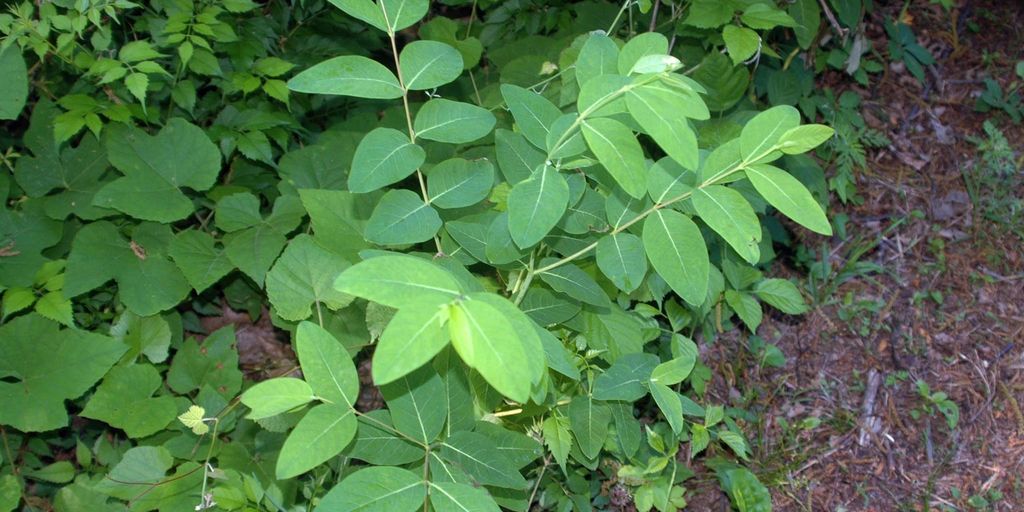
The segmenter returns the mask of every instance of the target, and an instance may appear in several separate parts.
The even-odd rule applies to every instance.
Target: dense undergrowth
[[[837,2],[824,14],[817,1],[592,2],[349,0],[255,3],[248,1],[126,1],[4,2],[0,97],[4,167],[0,175],[0,285],[3,295],[0,335],[0,510],[497,510],[684,509],[694,460],[712,471],[739,511],[770,510],[769,493],[746,466],[748,413],[706,399],[711,370],[700,363],[698,346],[731,329],[757,330],[767,306],[791,315],[806,312],[805,299],[791,281],[766,276],[779,245],[791,245],[794,230],[833,233],[824,211],[830,190],[853,202],[866,147],[886,142],[864,124],[856,94],[814,90],[815,72],[840,69],[860,82],[881,69],[879,54],[856,33],[869,2]],[[263,346],[246,343],[233,325],[211,330],[207,320],[231,310],[274,327]],[[928,65],[908,26],[894,24],[892,57]],[[268,344],[277,346],[271,370],[251,363]],[[828,181],[819,161],[836,164]]]

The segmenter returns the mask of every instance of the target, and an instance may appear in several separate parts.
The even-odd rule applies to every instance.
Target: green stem
[[[627,9],[631,7],[633,0],[625,0],[622,6],[606,32],[609,36],[614,33],[614,30],[617,25],[623,14]]]

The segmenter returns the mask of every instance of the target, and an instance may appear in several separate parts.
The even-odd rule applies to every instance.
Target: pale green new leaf
[[[512,84],[502,84],[501,93],[520,130],[531,143],[539,148],[545,148],[546,141],[552,125],[562,114],[558,108],[544,97],[534,92]]]
[[[582,131],[587,144],[602,164],[626,193],[635,198],[642,198],[646,190],[646,181],[643,151],[632,131],[620,122],[608,118],[589,119],[582,123]]]
[[[486,136],[495,127],[496,119],[492,113],[486,109],[467,103],[453,101],[439,98],[434,98],[424,104],[417,113],[414,123],[414,129],[418,138],[442,142],[458,144],[471,142]]]
[[[399,64],[406,87],[410,90],[427,90],[436,88],[454,81],[461,73],[463,69],[463,61],[462,56],[456,49],[449,45],[441,42],[425,40],[419,40],[408,44],[401,50]]]
[[[518,402],[527,402],[530,390],[530,380],[522,377],[530,374],[530,368],[525,351],[511,322],[494,306],[480,300],[466,300],[452,304],[449,313],[449,330],[452,343],[459,355],[468,366],[477,370],[491,386],[504,395]]]
[[[193,203],[180,189],[186,187],[196,191],[204,191],[213,186],[221,168],[220,153],[201,128],[179,118],[173,118],[154,137],[141,130],[117,124],[109,126],[105,131],[109,162],[125,175],[98,190],[93,199],[93,205],[117,210],[136,218],[166,223],[184,219],[194,211]]]
[[[403,90],[398,80],[390,70],[378,62],[365,57],[354,55],[347,55],[329,59],[299,73],[288,81],[288,88],[296,92],[316,94],[338,95],[372,99],[394,99],[403,97]]]
[[[695,306],[702,304],[706,299],[710,266],[707,248],[700,230],[690,218],[673,210],[659,209],[645,219],[642,236],[644,247],[653,267],[671,288],[688,303]]]
[[[798,126],[800,121],[800,115],[797,109],[788,105],[779,105],[759,113],[744,126],[739,139],[741,157],[748,163],[766,163],[781,156],[780,152],[772,150],[779,142],[783,134]]]
[[[692,197],[694,206],[701,219],[725,240],[742,257],[751,264],[756,264],[760,258],[759,244],[762,234],[760,223],[750,204],[737,191],[719,185],[695,189]]]
[[[192,430],[194,434],[199,435],[205,434],[209,431],[209,427],[205,422],[205,409],[199,406],[191,405],[188,410],[177,417],[178,420],[184,425]]]
[[[427,175],[427,186],[431,204],[440,208],[461,208],[471,206],[487,198],[494,183],[494,167],[487,159],[469,160],[458,158],[452,158],[444,161],[432,168]]]
[[[428,362],[449,343],[448,330],[444,328],[447,318],[447,307],[431,301],[426,302],[412,302],[398,310],[380,336],[373,358],[373,379],[378,386],[389,383],[409,373]]]
[[[647,271],[647,259],[641,238],[629,233],[618,233],[603,237],[599,240],[596,250],[596,259],[599,269],[621,290],[629,294],[641,285]]]
[[[104,379],[82,412],[81,416],[102,421],[113,427],[122,429],[129,438],[145,437],[162,430],[175,419],[176,406],[174,397],[167,395],[156,397],[151,396],[162,387],[162,378],[156,368],[148,364],[136,364],[112,369]]]
[[[513,187],[508,196],[509,228],[512,238],[519,247],[525,249],[531,247],[543,239],[559,221],[565,213],[569,198],[569,187],[562,175],[552,167],[544,165],[537,168],[529,179],[520,182]]]
[[[336,456],[351,442],[356,432],[357,422],[354,410],[348,406],[324,403],[311,408],[299,422],[288,436],[283,445],[276,464],[275,475],[278,480],[293,478],[314,468]]]
[[[365,226],[365,236],[367,240],[380,245],[404,245],[430,240],[442,226],[442,221],[436,210],[415,193],[406,189],[391,189],[381,198]]]
[[[832,229],[825,214],[820,205],[801,182],[788,173],[774,166],[761,164],[748,166],[745,171],[748,178],[756,190],[773,206],[792,220],[813,231],[828,236],[832,236]]]
[[[463,292],[458,282],[450,272],[427,260],[407,255],[388,255],[371,258],[356,264],[342,272],[335,282],[335,287],[340,291],[393,308],[400,308],[416,302],[431,302],[438,304],[450,302],[460,296]]]
[[[379,127],[369,132],[360,142],[355,151],[348,179],[348,187],[350,191],[358,193],[370,192],[399,181],[412,174],[425,160],[425,151],[419,146],[411,142],[408,135],[394,129]]]
[[[422,507],[426,493],[426,485],[421,476],[406,469],[384,466],[361,469],[353,473],[327,493],[313,512],[413,512]]]
[[[315,399],[313,389],[304,381],[296,378],[286,377],[281,377],[260,382],[247,390],[241,396],[241,402],[252,410],[247,417],[253,420],[268,418],[289,411],[305,404]]]
[[[355,367],[349,354],[343,345],[330,333],[323,328],[311,322],[306,321],[299,324],[295,336],[295,347],[305,380],[318,397],[331,403],[353,407],[358,397],[359,382]]]
[[[338,275],[350,265],[343,258],[319,245],[310,235],[300,234],[291,241],[267,275],[265,284],[268,298],[278,315],[285,320],[297,321],[309,318],[312,305],[320,315],[320,305],[332,310],[337,310],[351,303],[353,297],[333,289],[333,284]]]

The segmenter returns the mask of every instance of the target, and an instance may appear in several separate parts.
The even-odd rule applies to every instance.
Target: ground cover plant
[[[694,496],[699,464],[737,510],[769,510],[773,501],[751,462],[753,414],[706,393],[718,370],[702,363],[701,350],[729,332],[756,331],[769,315],[807,312],[799,286],[770,272],[778,247],[833,230],[824,212],[829,188],[852,200],[867,146],[885,145],[859,114],[855,96],[813,91],[814,71],[841,70],[860,83],[881,68],[856,37],[824,42],[818,27],[857,28],[872,3],[799,1],[531,2],[356,0],[256,3],[247,0],[127,2],[5,2],[0,70],[13,79],[0,86],[0,115],[5,121],[0,224],[0,436],[0,510],[563,510],[681,510]],[[888,25],[890,58],[928,66],[927,52],[899,20]],[[781,365],[777,346],[751,342],[759,361]],[[810,153],[840,167],[829,182]]]

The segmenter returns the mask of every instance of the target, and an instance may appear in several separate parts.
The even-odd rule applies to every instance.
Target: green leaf
[[[542,430],[544,441],[552,455],[559,464],[564,469],[573,440],[568,419],[557,414],[547,416],[544,421],[542,426]]]
[[[538,324],[542,326],[549,326],[561,323],[575,316],[580,310],[579,304],[565,299],[545,288],[531,287],[524,297],[520,305],[521,310],[529,316]]]
[[[130,311],[125,311],[111,327],[110,332],[111,336],[128,345],[130,349],[126,355],[126,359],[134,359],[141,355],[145,355],[149,360],[155,363],[160,363],[166,360],[172,337],[169,324],[164,318],[158,315],[143,317],[134,314]]]
[[[663,55],[668,54],[669,41],[665,36],[658,32],[653,31],[639,34],[629,40],[620,50],[617,62],[617,67],[619,75],[628,75],[638,60],[645,56],[652,55]]]
[[[348,262],[334,253],[323,248],[310,235],[300,234],[291,241],[267,275],[266,280],[267,297],[278,315],[285,320],[296,321],[308,318],[311,313],[311,306],[315,305],[319,313],[321,304],[332,310],[337,310],[351,303],[353,297],[335,290],[333,284],[338,275],[349,266]]]
[[[205,434],[210,431],[209,426],[205,421],[205,408],[194,405],[191,405],[188,410],[177,417],[178,420],[184,425],[192,430],[194,434],[199,435]]]
[[[28,94],[28,81],[26,64],[19,50],[14,44],[0,51],[0,76],[5,77],[0,86],[0,119],[13,120],[18,118],[27,100]]]
[[[817,0],[797,0],[789,5],[788,12],[795,22],[793,29],[799,45],[803,49],[809,49],[818,33],[821,22],[821,10]]]
[[[725,24],[732,20],[734,13],[732,2],[725,2],[718,0],[695,0],[692,4],[687,18],[685,19],[684,24],[702,28],[716,28]]]
[[[418,138],[449,143],[460,144],[475,141],[487,135],[494,128],[496,120],[493,114],[486,109],[471,104],[436,98],[430,100],[422,106],[415,116],[414,129]]]
[[[498,505],[486,490],[469,485],[452,482],[431,482],[430,500],[434,510],[438,512],[500,512]]]
[[[382,197],[367,223],[365,229],[365,236],[367,240],[380,245],[402,245],[423,242],[431,239],[442,226],[442,221],[435,209],[415,193],[405,189],[391,189]]]
[[[675,358],[660,364],[653,370],[650,378],[652,383],[655,382],[663,384],[667,386],[671,386],[683,381],[690,375],[696,363],[696,350],[678,353]],[[674,347],[684,343],[694,344],[693,342],[675,333],[672,338]]]
[[[338,455],[351,441],[355,435],[357,424],[354,410],[348,406],[324,403],[311,408],[299,422],[285,440],[276,464],[275,475],[278,480],[292,478],[308,471]]]
[[[436,88],[454,81],[463,72],[463,61],[462,56],[456,49],[449,45],[441,42],[425,40],[419,40],[408,44],[401,50],[399,63],[407,89],[412,90],[427,90]]]
[[[360,469],[353,473],[327,493],[313,512],[413,512],[422,507],[426,493],[426,485],[421,476],[406,469],[383,466]]]
[[[539,277],[554,290],[586,303],[601,307],[609,305],[610,301],[607,295],[596,282],[593,278],[578,267],[572,264],[565,264],[558,267],[539,273]],[[553,257],[541,261],[541,266],[546,266],[556,261]]]
[[[801,182],[788,173],[774,166],[761,164],[748,166],[745,170],[747,176],[754,188],[773,206],[792,220],[813,231],[828,236],[832,236],[832,229],[820,205]]]
[[[726,301],[729,306],[739,317],[751,332],[755,332],[762,320],[762,311],[760,305],[754,297],[746,293],[738,292],[734,290],[726,290],[724,296]]]
[[[431,204],[438,207],[447,209],[468,207],[478,203],[489,196],[495,179],[493,166],[487,159],[469,160],[458,158],[453,158],[444,161],[432,168],[427,175],[427,186]]]
[[[719,430],[717,434],[718,439],[727,445],[738,456],[742,459],[747,460],[748,458],[748,447],[746,442],[742,436],[734,432],[727,430]]]
[[[370,0],[329,0],[329,2],[347,14],[355,18],[365,22],[382,31],[388,32],[390,28],[390,24],[384,19],[383,12],[377,4]]]
[[[680,115],[680,111],[670,106],[684,101],[684,97],[677,93],[666,93],[666,88],[651,87],[636,87],[626,94],[626,103],[631,115],[667,154],[680,164],[689,169],[696,169],[698,165],[698,148],[696,136],[686,119]],[[666,96],[675,97],[668,101]]]
[[[387,403],[395,428],[400,432],[426,445],[434,441],[442,431],[447,415],[447,410],[443,405],[444,395],[443,384],[437,372],[430,365],[424,365],[415,371],[401,377],[390,383],[381,386],[380,391]]]
[[[761,44],[761,38],[756,32],[748,28],[731,25],[727,25],[723,30],[722,35],[729,53],[729,55],[735,65],[739,65],[752,57],[759,51]]]
[[[88,224],[77,233],[72,246],[65,276],[64,295],[71,298],[92,290],[113,278],[118,283],[120,298],[128,309],[140,316],[150,316],[176,306],[188,295],[190,288],[180,270],[163,255],[171,236],[170,228],[164,225],[142,224],[135,229],[132,240],[125,240],[113,224],[102,221]]]
[[[126,87],[129,91],[140,103],[144,105],[149,81],[148,75],[144,73],[131,73],[125,77],[124,82]]]
[[[204,191],[212,187],[221,169],[220,153],[201,128],[179,118],[173,118],[153,137],[138,129],[112,125],[105,130],[108,156],[111,164],[125,175],[98,190],[93,200],[93,205],[117,210],[136,218],[166,223],[184,219],[194,211],[193,203],[180,189],[186,187],[196,191]]]
[[[43,295],[35,304],[34,310],[41,315],[47,318],[61,323],[66,326],[70,327],[74,326],[73,310],[72,305],[70,300],[66,299],[61,291],[57,290]]]
[[[427,13],[429,5],[428,0],[378,0],[377,4],[383,15],[391,32],[396,32],[412,25],[421,20]]]
[[[218,228],[230,233],[224,237],[225,251],[230,261],[258,284],[262,285],[265,275],[285,245],[287,240],[285,235],[295,229],[301,222],[304,212],[300,201],[295,196],[280,196],[275,202],[271,214],[264,220],[260,214],[259,199],[248,193],[229,195],[218,202],[215,218]]]
[[[449,343],[448,331],[444,327],[447,320],[447,307],[432,301],[426,302],[413,302],[399,309],[382,333],[373,356],[373,380],[378,385],[386,384],[406,375],[428,362]]]
[[[644,247],[653,267],[671,288],[688,303],[695,306],[702,304],[706,299],[710,266],[707,249],[699,228],[689,217],[673,210],[659,209],[645,219],[642,236]]]
[[[513,187],[508,198],[508,223],[510,233],[517,246],[524,249],[531,247],[543,239],[559,221],[565,213],[569,198],[569,187],[562,175],[551,166],[544,165],[537,168],[529,179],[520,182]]]
[[[757,478],[752,472],[745,468],[737,468],[718,473],[719,479],[723,482],[722,486],[726,491],[735,507],[742,512],[772,512],[772,500],[770,492]]]
[[[659,361],[657,355],[644,353],[623,355],[609,368],[594,380],[593,397],[598,400],[618,400],[632,402],[638,400],[648,393],[646,385]]]
[[[348,178],[348,187],[350,191],[358,193],[371,192],[380,188],[400,181],[415,172],[425,161],[425,151],[419,146],[411,142],[408,135],[391,128],[379,127],[369,132],[360,142],[355,152]]]
[[[157,397],[151,397],[162,385],[161,374],[151,365],[145,363],[112,369],[99,386],[80,415],[102,421],[116,428],[122,429],[131,438],[145,437],[162,430],[175,419],[177,409],[174,398],[168,395]]]
[[[495,151],[499,167],[508,185],[513,185],[530,177],[534,170],[545,162],[545,155],[532,146],[523,135],[503,129],[496,129],[495,134]]]
[[[347,456],[364,461],[373,465],[400,465],[423,459],[424,453],[423,449],[406,439],[395,434],[390,412],[385,409],[379,409],[363,414],[358,421],[358,430],[355,439],[345,452]]]
[[[599,240],[596,250],[596,260],[599,268],[619,289],[627,293],[631,293],[641,285],[647,272],[647,259],[641,239],[629,233],[619,233],[603,237]]]
[[[196,229],[188,229],[177,234],[171,243],[168,252],[192,287],[198,292],[204,291],[230,272],[234,267],[223,250],[215,247],[215,239],[207,233]]]
[[[513,489],[524,489],[529,485],[514,465],[510,464],[491,439],[479,433],[462,431],[454,434],[444,441],[441,447],[441,456],[457,465],[471,477],[477,484]]]
[[[530,389],[530,380],[522,377],[530,374],[530,368],[525,351],[511,322],[496,307],[481,300],[468,299],[452,304],[449,311],[449,330],[452,343],[461,358],[468,366],[477,370],[486,381],[498,391],[511,399],[522,403],[528,400]]]
[[[585,41],[575,62],[575,76],[580,87],[595,77],[606,74],[617,74],[619,51],[618,47],[612,39],[606,35],[599,33],[592,33]]]
[[[340,291],[393,308],[401,308],[414,302],[431,302],[437,304],[448,303],[463,294],[462,290],[458,282],[451,273],[427,260],[407,255],[389,255],[376,257],[360,262],[342,272],[335,282],[335,287]]]
[[[75,469],[70,461],[59,461],[37,469],[25,471],[25,476],[31,479],[54,483],[68,483],[75,477]]]
[[[755,286],[753,291],[758,298],[787,314],[804,314],[808,309],[796,285],[789,281],[784,279],[767,279],[758,283]]]
[[[21,485],[18,478],[12,474],[6,474],[0,477],[0,510],[8,511],[12,511],[16,509],[21,500],[22,494]],[[58,497],[58,506],[57,510],[60,511],[60,498]]]
[[[783,133],[778,142],[781,151],[786,154],[798,154],[807,152],[811,150],[830,139],[834,135],[835,131],[831,128],[827,126],[818,124],[812,124],[794,127]]]
[[[781,153],[770,150],[778,144],[782,135],[799,125],[800,119],[800,113],[794,107],[787,105],[779,105],[759,113],[744,126],[740,138],[740,154],[747,163],[766,163],[779,157]]]
[[[582,123],[582,131],[587,144],[602,164],[626,193],[635,198],[642,198],[646,190],[646,181],[643,151],[632,131],[620,122],[607,118],[588,119]]]
[[[570,425],[575,438],[582,453],[588,458],[596,458],[600,452],[608,436],[608,428],[611,421],[611,412],[607,404],[597,401],[590,395],[578,395],[569,403],[567,411]]]
[[[241,402],[252,410],[246,417],[253,420],[268,418],[291,410],[301,406],[315,399],[313,389],[304,381],[296,378],[286,377],[281,377],[260,382],[247,390],[241,396]]]
[[[378,62],[365,57],[353,55],[331,58],[301,72],[289,80],[287,84],[290,90],[302,93],[336,95],[373,99],[395,99],[403,97],[403,90],[398,80],[390,70]]]
[[[737,253],[751,264],[756,264],[760,257],[759,244],[762,232],[757,216],[747,201],[737,191],[718,185],[695,189],[692,199],[695,209],[705,223],[726,240]]]
[[[709,52],[701,62],[693,74],[693,78],[701,85],[707,89],[707,94],[703,97],[709,110],[717,112],[727,110],[735,105],[744,95],[750,83],[750,73],[745,66],[734,66],[731,60],[724,54],[717,52]],[[721,4],[717,0],[710,1]]]
[[[11,286],[29,287],[33,285],[33,279],[38,269],[48,260],[40,254],[42,250],[52,246],[62,239],[63,225],[59,222],[47,219],[39,209],[39,202],[29,202],[24,210],[14,212],[0,207],[0,247],[7,247],[7,253],[0,268],[0,285]]]
[[[679,394],[670,388],[665,384],[658,382],[651,382],[649,387],[651,394],[669,425],[670,425],[674,433],[679,434],[682,430],[684,423],[682,412],[682,406],[679,398]]]
[[[186,394],[207,386],[215,390],[227,399],[234,398],[241,388],[243,375],[239,369],[239,355],[235,348],[236,340],[234,327],[230,325],[214,331],[201,344],[193,339],[185,340],[177,351],[167,374],[167,382],[171,389],[179,394]]]
[[[304,208],[308,211],[315,239],[326,248],[340,255],[349,261],[358,261],[358,252],[371,246],[363,237],[364,224],[371,214],[378,195],[359,195],[337,190],[300,190],[299,194]]]
[[[745,10],[741,16],[741,21],[746,25],[752,28],[760,30],[769,30],[777,26],[794,27],[798,24],[786,12],[771,5],[758,3],[752,5]]]
[[[359,380],[352,360],[344,346],[329,332],[313,323],[307,321],[299,324],[295,336],[296,351],[305,379],[317,396],[332,403],[354,407],[359,394]]]
[[[78,330],[59,330],[58,324],[34,314],[28,314],[14,319],[0,327],[0,339],[5,340],[0,346],[0,375],[6,376],[0,384],[0,424],[9,425],[23,432],[36,432],[66,427],[68,420],[63,401],[79,397],[101,378],[126,351],[126,346],[109,337]]]
[[[542,96],[534,92],[512,84],[501,84],[501,93],[520,130],[530,143],[539,148],[544,149],[551,126],[563,113],[556,106]]]

